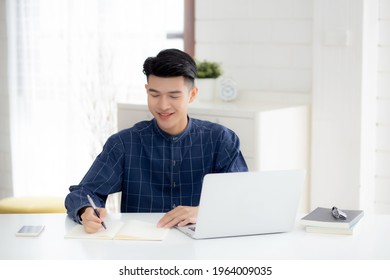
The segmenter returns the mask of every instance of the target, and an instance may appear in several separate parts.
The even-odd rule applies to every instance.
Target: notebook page
[[[124,223],[121,221],[105,221],[105,223],[107,227],[107,229],[101,228],[101,230],[95,233],[86,233],[84,229],[83,225],[78,224],[73,227],[70,231],[66,233],[65,238],[71,238],[100,239],[112,239],[123,225]]]
[[[170,229],[162,228],[157,228],[156,223],[150,223],[137,220],[130,220],[125,223],[113,239],[120,239],[143,240],[163,240],[167,234]]]

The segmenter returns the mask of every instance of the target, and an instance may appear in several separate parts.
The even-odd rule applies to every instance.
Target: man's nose
[[[158,104],[160,109],[163,110],[168,109],[170,107],[170,103],[169,102],[168,97],[164,96],[161,96],[160,101],[159,99],[159,104]]]

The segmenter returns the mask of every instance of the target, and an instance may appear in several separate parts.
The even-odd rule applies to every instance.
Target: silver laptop
[[[227,173],[209,174],[204,177],[197,221],[198,223],[176,228],[195,239],[213,238],[274,233],[286,232],[292,230],[295,223],[298,206],[304,183],[305,177],[305,171],[301,170],[288,170],[284,171],[245,172],[235,173]]]

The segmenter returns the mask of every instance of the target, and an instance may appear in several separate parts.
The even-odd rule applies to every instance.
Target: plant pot
[[[212,78],[205,78],[203,79],[196,79],[195,83],[198,88],[198,94],[197,98],[199,101],[206,102],[212,102],[215,100],[216,90],[216,79]]]

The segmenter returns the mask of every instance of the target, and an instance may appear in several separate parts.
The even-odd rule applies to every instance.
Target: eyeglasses
[[[332,214],[335,219],[339,219],[343,220],[347,219],[347,214],[340,210],[336,207],[332,207],[332,211],[331,209]]]

